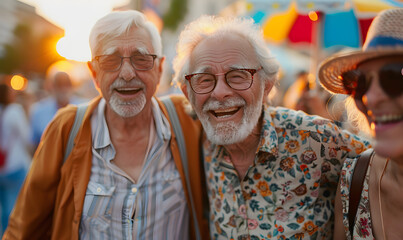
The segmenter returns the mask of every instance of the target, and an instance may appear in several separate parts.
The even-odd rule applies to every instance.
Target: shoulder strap
[[[174,105],[172,101],[169,97],[164,97],[166,98],[161,98],[161,100],[165,106],[167,110],[169,117],[171,123],[175,133],[180,153],[185,175],[191,206],[191,209],[194,214],[192,214],[195,226],[196,239],[200,240],[201,238],[200,232],[195,210],[193,198],[191,192],[190,182],[190,178],[188,168],[187,152],[181,125]]]
[[[374,149],[368,149],[362,153],[358,159],[352,176],[350,191],[349,206],[348,218],[349,222],[349,227],[351,238],[353,238],[353,231],[355,223],[355,220],[360,200],[364,181],[369,163],[371,158],[374,153]]]
[[[2,131],[3,125],[2,127],[3,118],[3,114],[5,109],[5,105],[0,105],[0,132]],[[0,150],[2,150],[2,136],[0,136]]]
[[[71,128],[68,140],[66,147],[65,155],[64,156],[63,163],[66,161],[72,150],[74,145],[74,141],[80,127],[85,113],[88,106],[87,102],[83,104],[79,104],[77,108],[77,110],[72,128]]]

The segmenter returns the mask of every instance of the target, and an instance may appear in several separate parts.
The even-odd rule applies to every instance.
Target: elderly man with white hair
[[[231,18],[204,16],[186,26],[181,34],[177,47],[177,56],[174,63],[176,81],[180,83],[183,91],[203,125],[207,140],[204,144],[205,167],[210,210],[210,235],[212,239],[331,239],[334,216],[333,202],[342,163],[346,157],[354,157],[370,146],[368,142],[339,128],[332,121],[285,108],[273,108],[267,102],[266,97],[276,83],[279,66],[265,44],[259,27],[251,20],[244,18]]]
[[[201,134],[201,124],[187,115],[183,106],[184,97],[172,97],[170,106],[175,109],[185,144],[179,146],[180,137],[176,134],[178,127],[168,115],[166,106],[154,97],[162,72],[164,58],[162,54],[161,38],[156,28],[142,13],[135,11],[112,12],[96,22],[90,34],[90,45],[93,58],[88,64],[101,95],[90,102],[82,116],[81,108],[72,106],[62,109],[50,124],[43,136],[36,153],[29,173],[9,222],[9,226],[3,239],[181,239],[204,239],[208,231],[202,228],[202,184],[200,174],[200,164],[199,141]],[[77,130],[74,144],[70,145],[69,135]],[[81,125],[73,124],[75,118],[82,119]],[[65,154],[69,152],[69,146],[73,148],[66,159]]]

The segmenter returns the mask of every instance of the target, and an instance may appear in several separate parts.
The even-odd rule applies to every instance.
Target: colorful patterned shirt
[[[369,146],[369,142],[338,128],[332,121],[315,116],[311,116],[299,111],[265,106],[263,127],[261,133],[261,141],[257,151],[254,163],[248,170],[244,179],[240,180],[228,153],[222,146],[216,146],[208,142],[204,145],[206,173],[210,210],[210,229],[212,239],[249,239],[253,240],[262,239],[332,239],[334,199],[342,163],[347,157],[355,157]]]
[[[369,175],[371,167],[371,162],[368,166],[365,178],[363,183],[363,187],[360,200],[357,211],[357,215],[353,230],[354,240],[365,240],[363,239],[371,240],[369,239],[375,240],[375,237],[373,236],[371,214],[370,210],[369,191]],[[358,158],[352,159],[346,159],[343,165],[340,178],[340,186],[342,203],[343,215],[343,222],[345,231],[347,235],[347,239],[352,239],[349,230],[349,222],[348,218],[350,189],[352,175],[354,171]]]

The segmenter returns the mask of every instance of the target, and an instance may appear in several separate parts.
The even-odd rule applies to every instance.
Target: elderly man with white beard
[[[354,157],[370,146],[369,142],[344,130],[338,128],[332,121],[285,108],[270,107],[265,98],[277,80],[279,66],[264,43],[261,31],[251,20],[240,18],[230,18],[203,16],[185,27],[180,36],[177,46],[177,55],[174,62],[175,74],[175,81],[181,85],[182,90],[189,100],[204,128],[207,139],[204,143],[205,166],[210,212],[210,238],[215,239],[331,239],[334,218],[333,203],[342,162],[348,157]]]

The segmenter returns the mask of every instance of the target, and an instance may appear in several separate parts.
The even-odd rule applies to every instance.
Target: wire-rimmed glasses
[[[157,55],[149,54],[136,54],[129,57],[124,57],[116,55],[100,55],[93,58],[98,62],[101,69],[105,71],[109,71],[110,72],[119,70],[122,64],[124,58],[129,58],[132,65],[134,69],[144,71],[152,69],[154,65],[154,62],[157,57]]]
[[[230,87],[235,90],[246,90],[250,88],[253,82],[253,77],[256,72],[262,69],[261,67],[257,69],[234,69],[229,71],[225,73],[216,74],[206,73],[197,73],[186,75],[184,79],[188,80],[193,91],[198,94],[205,94],[209,93],[213,91],[217,83],[217,76],[224,75],[226,83]]]

